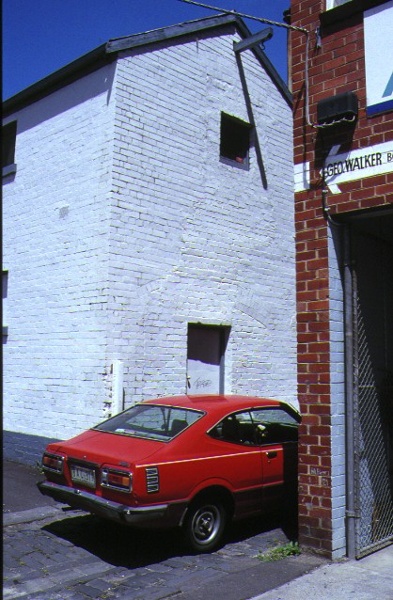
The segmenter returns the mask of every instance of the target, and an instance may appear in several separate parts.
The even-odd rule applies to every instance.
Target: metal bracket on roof
[[[236,53],[241,52],[248,49],[260,44],[271,39],[273,35],[273,31],[272,27],[268,27],[257,33],[239,42],[234,42],[234,52]]]

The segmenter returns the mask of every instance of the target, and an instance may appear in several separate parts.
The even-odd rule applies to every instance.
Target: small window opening
[[[8,271],[3,269],[2,274],[2,328],[3,342],[8,334],[8,328],[7,309],[8,287]]]
[[[248,169],[249,167],[249,157],[250,139],[251,125],[241,120],[221,112],[221,126],[220,149],[220,159],[227,164],[231,164]]]
[[[188,394],[194,394],[207,393],[211,394],[224,393],[225,389],[225,356],[230,332],[230,328],[226,326],[221,326],[194,324],[189,323],[188,328],[187,367],[187,379],[186,388]]]
[[[14,121],[7,124],[2,127],[2,165],[3,175],[11,172],[15,172],[17,166],[14,164],[15,158],[16,128],[17,123]]]

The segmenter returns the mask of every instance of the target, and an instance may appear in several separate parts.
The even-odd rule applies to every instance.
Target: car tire
[[[225,507],[219,500],[206,498],[208,499],[200,500],[191,505],[188,511],[184,527],[184,531],[187,543],[193,550],[199,553],[209,552],[218,546],[223,536],[227,520],[227,513]]]

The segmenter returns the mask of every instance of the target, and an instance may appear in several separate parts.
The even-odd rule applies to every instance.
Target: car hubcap
[[[218,509],[214,506],[207,506],[198,510],[195,515],[193,521],[193,532],[196,539],[201,543],[207,543],[215,537],[218,531],[220,524],[220,515]]]

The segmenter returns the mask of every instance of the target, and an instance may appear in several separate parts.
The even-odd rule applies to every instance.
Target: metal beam
[[[271,26],[237,43],[234,43],[234,49],[235,53],[241,52],[248,49],[253,48],[253,47],[271,39],[273,35],[273,30]]]

